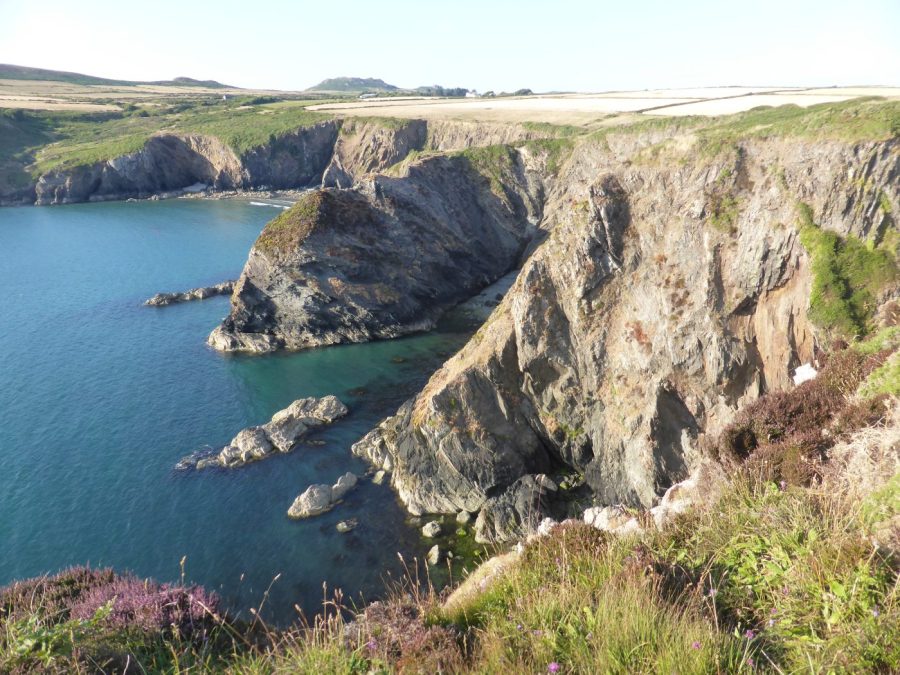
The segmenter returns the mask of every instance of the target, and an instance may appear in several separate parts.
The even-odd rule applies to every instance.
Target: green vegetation
[[[701,151],[709,155],[716,155],[733,147],[739,140],[751,138],[783,137],[799,137],[819,139],[833,139],[853,142],[864,140],[885,140],[900,135],[900,102],[872,97],[837,103],[825,103],[804,108],[794,105],[786,105],[777,107],[761,106],[739,114],[713,119],[709,125],[699,131]]]
[[[397,91],[399,88],[393,85],[387,83],[380,79],[374,78],[339,77],[337,78],[329,78],[308,89],[307,91],[316,91],[350,93],[387,92]]]
[[[812,211],[807,204],[799,204],[798,209],[801,242],[811,257],[813,281],[810,299],[810,317],[816,324],[841,337],[864,336],[869,332],[878,294],[883,287],[897,279],[897,265],[893,253],[881,247],[870,247],[852,235],[842,238],[835,234],[821,229],[814,223]]]
[[[34,178],[51,170],[91,164],[139,150],[153,134],[161,132],[176,133],[196,133],[216,136],[237,153],[242,154],[286,133],[330,119],[329,115],[305,110],[312,101],[275,101],[245,97],[228,101],[206,99],[181,101],[177,103],[133,105],[127,111],[103,113],[5,111],[0,117],[0,125],[4,132],[0,138],[0,157],[11,175]]]
[[[507,199],[505,183],[512,181],[515,164],[515,150],[510,146],[502,145],[470,148],[455,154],[464,158],[474,170],[488,180],[492,192],[502,199]]]
[[[900,396],[900,356],[896,353],[881,366],[872,372],[869,376],[860,386],[858,394],[863,397],[873,397],[885,394],[893,396]]]
[[[561,138],[551,138],[528,141],[523,145],[528,147],[534,151],[546,154],[546,169],[549,174],[554,176],[558,174],[563,164],[571,154],[575,146],[575,142],[572,138],[565,137]]]
[[[320,216],[324,205],[324,193],[320,191],[307,191],[301,197],[291,208],[286,210],[267,224],[258,238],[254,246],[262,252],[275,255],[296,249],[303,240],[312,230]]]

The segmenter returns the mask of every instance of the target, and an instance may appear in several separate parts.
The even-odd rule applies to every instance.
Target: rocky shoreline
[[[143,303],[147,306],[161,307],[179,303],[197,300],[201,300],[211,297],[221,295],[230,295],[234,288],[236,281],[230,280],[212,286],[195,288],[184,292],[164,293],[158,293]]]
[[[298,399],[286,408],[276,413],[267,424],[242,429],[227,446],[216,451],[199,451],[185,457],[175,465],[177,470],[219,468],[235,468],[279,454],[290,453],[311,430],[331,423],[349,413],[348,409],[336,396],[327,396],[320,399],[312,398]]]

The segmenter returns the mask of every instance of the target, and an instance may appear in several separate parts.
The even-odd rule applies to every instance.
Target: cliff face
[[[404,178],[376,177],[348,190],[323,189],[307,194],[297,205],[267,225],[251,252],[232,298],[233,307],[228,319],[210,335],[210,345],[224,351],[264,351],[284,347],[291,349],[392,337],[431,327],[444,310],[478,292],[515,266],[533,235],[539,214],[535,192],[539,185],[525,159],[510,150],[505,160],[509,175],[503,190],[498,193],[467,157],[433,157],[412,166]]]
[[[109,160],[73,168],[54,170],[40,176],[34,184],[4,189],[0,194],[0,204],[34,203],[40,205],[137,198],[176,191],[201,182],[216,190],[261,188],[285,189],[317,186],[346,188],[372,172],[382,171],[405,158],[411,151],[427,149],[453,150],[545,136],[550,133],[517,125],[479,125],[461,122],[427,122],[423,120],[348,119],[323,122],[272,138],[268,143],[239,154],[216,137],[197,134],[159,134],[150,138],[141,150]]]
[[[548,195],[540,226],[550,234],[523,266],[515,284],[480,332],[430,380],[424,390],[355,446],[353,451],[392,473],[392,483],[411,513],[479,511],[479,537],[489,539],[512,502],[539,509],[522,495],[522,477],[562,467],[582,473],[596,502],[650,506],[663,489],[686,475],[699,460],[697,435],[721,427],[737,407],[769,389],[788,387],[791,369],[812,359],[816,339],[807,315],[811,283],[810,262],[796,231],[796,201],[809,203],[819,226],[838,233],[874,237],[889,218],[879,203],[897,203],[900,162],[897,142],[855,144],[778,140],[745,142],[724,158],[705,159],[686,141],[653,159],[641,149],[641,139],[609,139],[576,147]],[[552,508],[553,494],[545,493],[540,508]]]

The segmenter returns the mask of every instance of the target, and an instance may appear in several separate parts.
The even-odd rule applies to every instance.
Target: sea
[[[350,446],[424,384],[430,374],[470,336],[474,327],[464,319],[447,319],[433,331],[394,340],[263,355],[222,355],[206,346],[206,336],[229,311],[229,298],[218,297],[160,308],[142,305],[156,292],[185,290],[238,277],[249,250],[264,225],[277,211],[261,201],[178,199],[0,209],[0,585],[78,565],[108,567],[161,581],[197,583],[218,593],[224,606],[241,617],[258,608],[274,624],[288,624],[302,612],[309,617],[340,588],[347,605],[375,599],[402,576],[411,558],[422,559],[428,546],[388,486],[365,480],[333,511],[312,519],[292,522],[285,514],[293,499],[312,483],[329,483],[348,470],[363,476],[369,467],[350,454]],[[352,411],[293,452],[232,470],[176,471],[177,460],[197,450],[224,446],[241,428],[263,423],[298,397],[337,395]],[[335,530],[338,520],[357,518],[359,526],[345,535]]]

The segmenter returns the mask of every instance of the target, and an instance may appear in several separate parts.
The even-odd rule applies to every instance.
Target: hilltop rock
[[[219,295],[223,295],[230,294],[233,290],[235,282],[232,280],[219,283],[213,286],[195,288],[184,292],[166,293],[158,293],[144,303],[145,305],[158,307],[195,300],[200,300]]]
[[[267,457],[277,452],[284,453],[290,452],[306,435],[311,429],[331,423],[349,413],[346,406],[334,396],[327,396],[320,399],[312,398],[297,399],[287,408],[275,413],[269,423],[241,430],[229,444],[216,453],[200,452],[186,457],[178,463],[177,469],[194,468],[200,469],[216,467],[233,468]]]

